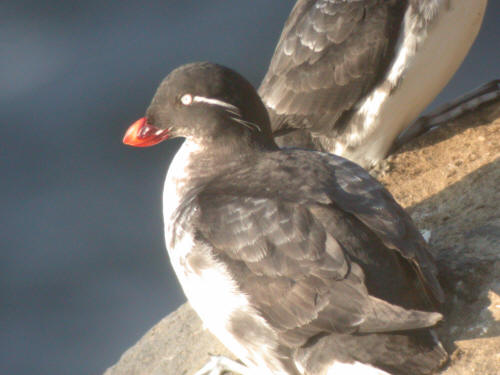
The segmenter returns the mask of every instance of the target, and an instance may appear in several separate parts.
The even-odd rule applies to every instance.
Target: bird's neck
[[[163,198],[164,202],[164,215],[168,215],[174,212],[179,205],[191,194],[196,192],[219,175],[226,173],[232,168],[248,164],[250,159],[255,157],[255,152],[259,152],[258,150],[246,149],[245,146],[235,147],[227,143],[223,144],[212,143],[208,144],[201,144],[187,138],[174,157],[169,167],[165,182]]]
[[[165,192],[175,193],[176,196],[183,194],[184,190],[197,181],[206,179],[212,170],[206,165],[208,161],[203,160],[203,155],[204,147],[198,143],[186,139],[178,150],[169,166],[165,183]]]
[[[237,144],[233,145],[227,142],[211,142],[199,143],[190,139],[186,139],[174,157],[169,167],[167,176],[172,182],[177,183],[188,180],[194,182],[213,178],[218,174],[222,173],[227,169],[241,164],[253,155],[259,151],[243,144]]]

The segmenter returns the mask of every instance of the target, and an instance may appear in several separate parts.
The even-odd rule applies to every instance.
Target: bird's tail
[[[328,368],[341,363],[346,365],[351,364],[355,366],[365,365],[374,367],[393,375],[422,375],[433,374],[447,363],[448,355],[432,330],[428,329],[405,331],[391,333],[357,334],[346,335],[342,334],[331,334],[315,339],[296,351],[295,359],[305,370],[305,374],[329,374]]]

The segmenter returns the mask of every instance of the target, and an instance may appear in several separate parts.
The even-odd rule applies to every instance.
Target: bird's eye
[[[192,104],[193,100],[193,99],[192,95],[188,94],[184,94],[181,98],[180,100],[183,105],[188,105]]]

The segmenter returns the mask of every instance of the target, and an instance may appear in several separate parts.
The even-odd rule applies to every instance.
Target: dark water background
[[[283,24],[294,1],[187,1],[62,1],[3,1],[0,5],[0,374],[98,374],[110,365],[149,328],[184,301],[164,252],[160,204],[162,185],[167,166],[178,144],[139,150],[122,146],[121,138],[126,127],[143,113],[159,81],[174,67],[190,61],[209,60],[233,67],[258,85],[265,71]],[[500,77],[500,3],[491,1],[482,31],[463,66],[435,103],[442,103],[488,80]]]

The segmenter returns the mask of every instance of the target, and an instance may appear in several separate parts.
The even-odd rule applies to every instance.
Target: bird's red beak
[[[145,117],[138,120],[131,125],[127,130],[125,134],[123,139],[123,143],[131,146],[140,147],[146,147],[155,145],[159,143],[168,138],[169,138],[168,129],[160,129],[148,123]]]

